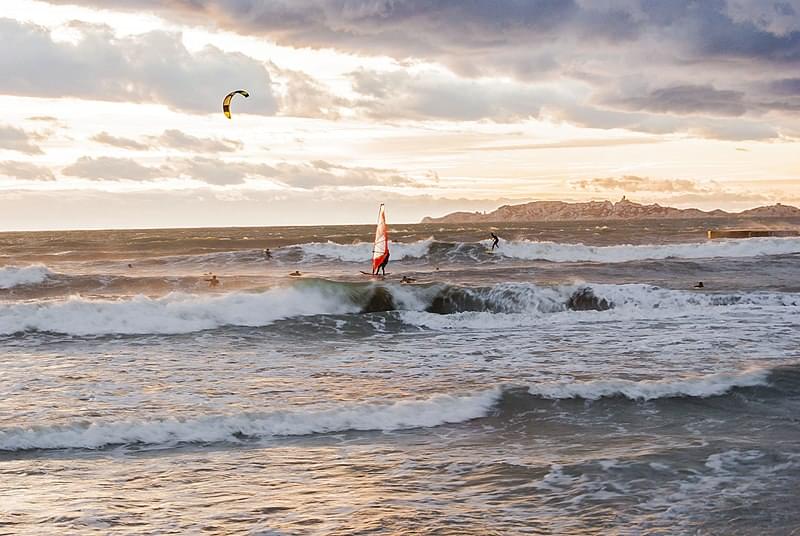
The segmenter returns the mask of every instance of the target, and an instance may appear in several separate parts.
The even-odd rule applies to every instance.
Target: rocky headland
[[[462,223],[584,220],[668,219],[711,218],[750,218],[783,217],[800,218],[800,209],[791,205],[778,204],[758,207],[740,212],[729,212],[722,210],[703,211],[695,208],[681,209],[654,204],[644,205],[630,201],[623,197],[619,202],[604,201],[596,201],[581,203],[572,203],[557,201],[538,201],[517,205],[504,205],[491,212],[455,212],[438,218],[424,217],[420,223]]]

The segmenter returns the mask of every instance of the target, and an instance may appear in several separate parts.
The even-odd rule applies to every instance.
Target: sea
[[[800,237],[707,240],[708,228],[800,228],[800,220],[668,220],[476,224],[392,224],[388,206],[391,257],[385,278],[368,277],[375,225],[345,226],[28,232],[0,233],[0,535],[383,535],[406,534],[445,535],[800,535]],[[500,236],[499,247],[491,252],[490,231]]]

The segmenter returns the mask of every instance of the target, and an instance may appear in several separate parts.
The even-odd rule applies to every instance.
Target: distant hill
[[[645,205],[629,201],[625,197],[616,203],[609,201],[595,201],[583,203],[571,203],[556,201],[539,201],[516,205],[504,205],[489,213],[473,212],[455,212],[438,218],[424,217],[420,223],[462,223],[551,221],[568,220],[604,220],[701,218],[794,217],[800,218],[800,208],[781,204],[759,207],[736,213],[727,212],[722,210],[704,211],[695,208],[683,209],[662,206],[657,204]]]

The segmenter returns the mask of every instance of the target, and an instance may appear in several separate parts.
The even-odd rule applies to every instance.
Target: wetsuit
[[[499,247],[499,237],[493,233],[490,233],[493,239],[491,250],[493,250],[497,247]]]
[[[385,277],[385,268],[388,263],[389,259],[389,255],[388,252],[386,256],[375,272],[375,275],[378,275],[378,272],[382,270]]]

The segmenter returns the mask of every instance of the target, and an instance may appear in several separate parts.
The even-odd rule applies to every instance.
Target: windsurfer
[[[386,275],[385,270],[385,268],[388,263],[390,255],[388,251],[387,251],[380,265],[378,266],[373,275],[378,275],[379,271],[382,271],[384,276]]]

